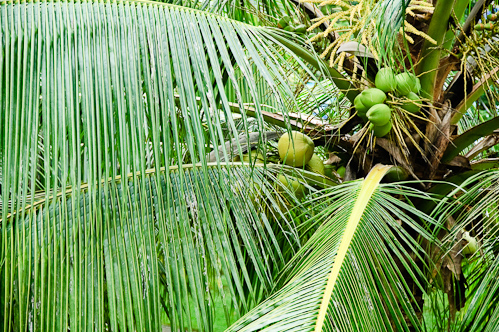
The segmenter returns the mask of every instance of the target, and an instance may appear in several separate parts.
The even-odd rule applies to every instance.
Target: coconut
[[[306,189],[304,185],[303,185],[293,177],[290,176],[286,177],[285,175],[281,174],[278,176],[278,180],[282,183],[282,185],[286,187],[294,193],[297,197],[301,197],[305,195]]]
[[[408,172],[403,167],[399,166],[394,166],[388,170],[384,177],[384,181],[388,182],[392,182],[403,181],[407,180],[409,176]]]
[[[375,126],[383,126],[387,124],[390,120],[391,118],[391,109],[385,104],[377,104],[370,108],[366,115],[370,122]]]
[[[307,164],[307,166],[306,168],[311,171],[318,174],[325,175],[325,170],[324,165],[322,160],[318,155],[314,154],[310,160]]]
[[[492,21],[496,21],[498,17],[497,14],[489,14],[487,17],[488,20]]]
[[[299,25],[295,27],[295,32],[299,34],[303,34],[305,33],[307,29],[306,25],[302,24],[299,24]]]
[[[312,140],[308,136],[296,131],[291,131],[291,139],[288,133],[282,135],[278,142],[278,150],[281,161],[288,165],[296,167],[301,167],[305,165],[309,162],[313,155],[315,146]]]
[[[410,92],[419,93],[421,86],[418,78],[414,75],[411,73],[405,72],[395,76],[397,85],[397,87],[396,91],[401,95],[405,96],[409,94]]]
[[[251,155],[253,159],[251,161],[252,163],[256,163],[263,164],[265,159],[263,155],[260,152],[256,153],[256,151],[253,151]],[[243,162],[248,163],[250,163],[250,158],[249,153],[245,153],[244,155],[243,153]]]
[[[330,177],[328,178],[333,178],[333,171],[335,171],[335,167],[336,166],[328,164],[330,165],[324,165],[325,171],[325,176]]]
[[[284,27],[288,26],[289,22],[290,22],[291,18],[290,16],[283,16],[278,22],[278,27],[281,28],[286,28]]]
[[[475,237],[473,237],[468,233],[470,232],[464,232],[461,238],[465,240],[469,243],[463,248],[462,253],[464,255],[471,255],[477,252],[478,250],[478,243]]]
[[[382,104],[386,99],[386,94],[381,90],[377,88],[372,88],[364,90],[361,94],[360,101],[367,109],[368,109],[377,104]]]
[[[293,26],[289,25],[285,27],[284,26],[284,30],[291,32],[295,32],[295,28]]]
[[[389,92],[394,91],[397,87],[397,82],[395,76],[395,75],[392,69],[388,67],[379,70],[375,78],[375,87],[385,92]]]
[[[346,170],[345,166],[340,166],[336,171],[336,172],[339,176],[343,178],[345,176]]]
[[[358,94],[354,100],[354,104],[355,108],[357,111],[358,116],[364,120],[365,121],[367,121],[366,113],[368,110],[368,108],[363,104],[362,103],[361,98],[361,94]]]
[[[387,135],[390,131],[392,128],[392,123],[389,121],[388,123],[382,126],[374,126],[373,131],[374,135],[377,137],[383,137]]]
[[[405,97],[409,99],[409,101],[404,102],[402,106],[401,107],[411,113],[417,113],[419,112],[421,107],[420,98],[418,95],[413,92],[411,92]]]

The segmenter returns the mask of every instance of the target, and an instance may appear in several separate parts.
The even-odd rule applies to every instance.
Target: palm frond
[[[365,181],[357,181],[330,188],[309,205],[319,212],[309,220],[318,228],[313,235],[300,250],[281,275],[279,283],[281,287],[269,298],[233,325],[226,331],[301,331],[305,330],[376,331],[396,331],[409,330],[409,325],[418,330],[423,330],[413,310],[414,301],[406,280],[414,280],[419,287],[418,278],[423,278],[422,273],[404,247],[410,248],[410,252],[423,253],[421,249],[397,221],[417,231],[428,239],[432,237],[407,215],[412,212],[430,222],[431,220],[407,204],[395,199],[391,194],[418,195],[413,190],[379,186],[379,181],[387,168],[375,168]],[[405,268],[405,277],[397,265],[396,260]]]
[[[165,309],[174,327],[191,329],[191,315],[203,330],[211,331],[213,323],[212,298],[215,291],[223,295],[225,308],[233,308],[237,316],[250,309],[273,287],[272,273],[286,262],[283,248],[291,255],[300,243],[291,221],[274,224],[244,201],[253,182],[259,182],[272,212],[282,220],[281,205],[272,194],[271,183],[259,169],[249,171],[221,162],[218,154],[214,165],[207,165],[206,154],[254,128],[244,104],[250,97],[259,135],[263,138],[262,91],[273,106],[270,110],[284,115],[297,104],[286,75],[287,63],[280,63],[282,47],[266,28],[257,28],[216,15],[171,5],[146,1],[100,2],[17,1],[0,3],[0,148],[2,187],[0,270],[2,297],[0,303],[4,330],[82,330],[101,329],[148,331],[160,329],[160,312]],[[228,102],[229,85],[236,95],[235,104]],[[241,115],[237,119],[233,114],[235,106]],[[220,151],[225,160],[229,160],[227,151]],[[198,165],[186,170],[185,164]]]

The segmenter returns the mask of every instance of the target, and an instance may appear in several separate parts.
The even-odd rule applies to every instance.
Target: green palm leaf
[[[249,135],[250,126],[244,102],[252,100],[252,115],[263,129],[262,100],[274,106],[271,110],[285,115],[296,103],[285,74],[293,66],[282,63],[282,47],[265,28],[256,28],[215,15],[181,7],[145,1],[101,2],[1,2],[0,11],[0,147],[2,194],[0,268],[2,329],[6,331],[16,330],[120,330],[149,331],[161,329],[160,312],[165,311],[175,329],[192,328],[191,317],[195,318],[197,327],[209,331],[214,323],[213,298],[221,293],[228,320],[247,311],[275,286],[271,275],[281,268],[300,243],[292,221],[287,221],[281,211],[282,199],[274,197],[272,183],[261,168],[253,169],[220,162],[220,155],[229,160],[224,143],[242,134]],[[255,210],[246,199],[254,181],[261,188],[265,212]],[[215,164],[207,164],[206,155],[219,145],[222,149]],[[269,223],[266,213],[272,213],[283,222]],[[230,89],[236,97],[234,105],[225,93]],[[234,108],[241,114],[236,127]],[[244,151],[236,139],[239,153]]]
[[[422,287],[417,281],[424,275],[408,252],[422,253],[419,259],[424,259],[423,250],[396,220],[420,233],[428,239],[432,238],[407,213],[414,213],[418,216],[431,220],[407,204],[393,198],[390,194],[401,194],[415,197],[420,194],[412,190],[388,186],[379,187],[379,182],[389,167],[376,166],[365,181],[358,181],[328,189],[327,195],[311,203],[320,212],[309,221],[320,226],[289,264],[281,276],[280,283],[282,287],[264,302],[234,324],[226,331],[301,331],[305,330],[328,331],[407,331],[410,325],[417,330],[423,330],[415,314],[412,294],[405,279],[415,280],[417,286]],[[400,266],[404,267],[406,276],[402,275]],[[407,251],[404,246],[411,249]]]

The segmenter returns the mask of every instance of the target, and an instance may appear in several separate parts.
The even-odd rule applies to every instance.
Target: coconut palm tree
[[[0,325],[3,331],[160,331],[165,324],[178,331],[497,331],[499,327],[498,164],[498,65],[496,1],[470,0],[252,1],[69,1],[0,1]],[[310,163],[296,168],[288,159],[300,142],[290,139],[287,153],[279,150],[277,141],[293,131],[305,133],[313,140],[318,169]]]

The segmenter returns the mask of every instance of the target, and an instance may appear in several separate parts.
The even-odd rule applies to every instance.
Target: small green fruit
[[[277,26],[280,28],[285,28],[289,23],[291,19],[291,17],[287,16],[283,16],[278,22]]]
[[[381,90],[377,88],[372,88],[362,91],[360,99],[361,103],[368,109],[372,107],[377,104],[382,104],[386,99],[386,94]]]
[[[255,150],[252,154],[251,153],[253,159],[252,162],[254,162],[258,164],[263,164],[265,159],[263,155],[260,153],[257,154]],[[243,153],[243,162],[248,163],[250,163],[250,160],[249,153],[245,153],[244,155]]]
[[[373,131],[374,135],[377,137],[383,137],[387,135],[390,131],[392,128],[392,123],[389,121],[388,123],[382,126],[374,126]]]
[[[412,92],[411,92],[405,97],[409,99],[409,101],[404,102],[402,106],[402,108],[406,110],[411,113],[415,113],[414,114],[419,112],[421,107],[420,97],[414,93]]]
[[[477,252],[478,250],[478,243],[476,239],[469,234],[469,232],[464,232],[461,238],[465,240],[469,243],[463,248],[462,253],[464,255],[471,255]]]
[[[488,20],[492,21],[496,21],[498,17],[497,14],[489,14],[487,17]]]
[[[318,155],[314,154],[310,160],[307,164],[307,166],[306,168],[311,171],[318,174],[325,175],[325,168],[322,160]]]
[[[346,168],[344,166],[340,166],[336,171],[340,177],[344,178],[342,177],[344,177],[346,172]]]
[[[399,166],[395,166],[391,168],[390,168],[386,174],[385,173],[384,180],[387,182],[391,182],[404,181],[408,179],[409,175],[409,173],[403,167]]]
[[[325,176],[329,177],[330,178],[334,178],[333,175],[333,170],[335,170],[335,166],[330,164],[328,165],[324,165],[325,172]]]
[[[390,122],[391,116],[391,109],[385,104],[377,104],[370,108],[366,115],[370,122],[375,126],[383,126]]]
[[[293,26],[289,25],[285,27],[284,26],[284,30],[291,32],[295,32],[295,28]]]
[[[485,30],[493,30],[494,28],[494,24],[491,22],[489,22],[485,24],[484,27]]]
[[[400,94],[404,96],[405,96],[411,92],[418,93],[421,87],[419,80],[416,76],[411,73],[405,72],[397,75],[396,76],[397,87],[396,91]]]
[[[284,186],[290,189],[297,197],[301,197],[305,195],[306,191],[306,189],[304,185],[303,185],[298,181],[294,178],[290,176],[287,177],[281,174],[278,177],[278,179],[283,185]]]
[[[288,133],[282,135],[278,142],[278,147],[279,155],[281,160],[288,165],[296,167],[301,167],[308,163],[312,157],[314,150],[315,146],[312,140],[308,136],[296,131],[291,131],[291,139]]]
[[[474,30],[479,31],[485,30],[484,29],[485,27],[483,23],[478,23],[480,24],[476,24],[474,27]]]
[[[363,120],[367,122],[367,119],[366,114],[368,110],[368,108],[362,104],[361,99],[361,94],[359,94],[354,100],[354,104],[355,108],[357,111],[358,116],[362,118]]]
[[[303,34],[306,33],[307,29],[306,25],[302,24],[299,25],[295,27],[295,32],[299,34]]]
[[[379,70],[375,78],[375,84],[376,88],[377,88],[385,92],[385,93],[393,91],[397,88],[397,82],[395,78],[395,75],[392,69],[388,67]]]

